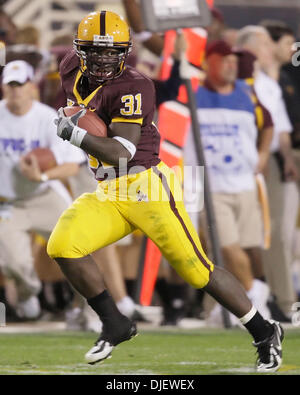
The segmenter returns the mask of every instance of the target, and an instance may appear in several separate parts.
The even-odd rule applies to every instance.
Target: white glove
[[[86,109],[81,110],[75,114],[69,117],[65,115],[62,106],[58,111],[58,119],[55,119],[54,122],[57,126],[57,135],[64,140],[68,140],[72,144],[80,148],[80,146],[84,137],[87,132],[86,130],[79,127],[77,125],[80,118],[85,115]]]

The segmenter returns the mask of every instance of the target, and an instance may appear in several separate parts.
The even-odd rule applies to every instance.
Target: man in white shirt
[[[47,239],[62,212],[71,202],[68,192],[59,180],[77,173],[79,168],[79,164],[85,160],[85,156],[82,151],[63,142],[57,136],[54,121],[56,113],[53,109],[32,99],[34,73],[32,67],[24,61],[14,61],[7,64],[3,71],[2,87],[5,100],[0,101],[0,253],[0,267],[4,275],[15,280],[18,293],[18,306],[17,311],[22,318],[36,318],[41,310],[36,296],[40,289],[40,281],[35,273],[31,245],[31,231],[36,231]],[[38,147],[51,149],[55,157],[57,166],[41,173],[37,159],[31,155],[29,161],[24,159],[27,153]]]
[[[284,219],[284,185],[276,157],[278,151],[283,159],[283,175],[285,183],[294,183],[298,176],[298,172],[292,154],[290,133],[292,132],[292,126],[288,116],[284,102],[281,88],[277,80],[273,77],[274,67],[276,63],[274,56],[275,47],[268,32],[263,26],[247,26],[239,32],[237,43],[238,46],[251,52],[257,57],[260,67],[260,69],[256,77],[254,86],[258,97],[262,103],[269,111],[272,117],[274,125],[274,133],[270,150],[273,155],[270,156],[267,177],[267,185],[269,197],[271,220],[271,248],[263,254],[266,276],[272,292],[276,297],[280,308],[288,317],[291,313],[291,307],[295,300],[295,296],[290,269],[290,259],[289,244],[283,223]]]

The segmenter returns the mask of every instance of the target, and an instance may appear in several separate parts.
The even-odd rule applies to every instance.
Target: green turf
[[[145,331],[131,341],[119,345],[113,352],[113,357],[100,365],[90,366],[85,364],[83,358],[84,354],[92,345],[96,337],[94,334],[65,332],[46,334],[1,334],[0,328],[0,374],[103,374],[107,375],[122,374],[146,374],[172,374],[177,375],[186,374],[190,375],[211,374],[254,374],[255,349],[251,344],[251,339],[245,330],[210,330],[186,331],[182,330],[158,332],[151,332]],[[281,369],[277,374],[300,374],[300,329],[287,331],[284,343],[284,363]]]

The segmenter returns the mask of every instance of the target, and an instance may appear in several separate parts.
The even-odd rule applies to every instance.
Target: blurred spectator
[[[294,84],[289,74],[283,67],[292,61],[293,49],[293,45],[296,39],[293,30],[283,22],[272,20],[267,20],[261,23],[268,31],[274,43],[275,50],[274,53],[274,66],[270,75],[279,82],[283,93],[283,97],[293,129],[292,134],[292,140],[294,148],[293,153],[294,160],[298,170],[298,176],[300,171],[300,145],[297,146],[297,137],[300,143],[300,115],[299,111],[300,105],[300,95],[296,84]],[[284,211],[282,227],[285,236],[288,255],[290,253],[289,260],[292,264],[295,262],[296,252],[294,246],[294,241],[296,236],[297,220],[299,211],[300,189],[299,176],[297,183],[287,180],[284,183]],[[280,153],[278,153],[279,164],[282,166],[281,172],[284,173],[284,159]]]
[[[38,29],[32,25],[28,25],[18,29],[16,33],[15,43],[17,44],[32,45],[36,47],[39,47],[40,35],[40,33]]]
[[[237,48],[235,52],[238,56],[238,78],[243,80],[247,80],[247,84],[254,86],[254,81],[256,77],[259,70],[259,64],[256,56],[252,53],[246,50]]]
[[[34,270],[30,232],[34,231],[48,238],[59,216],[71,201],[67,191],[59,180],[76,173],[79,168],[78,164],[83,161],[85,157],[81,151],[63,142],[57,137],[54,122],[56,114],[52,109],[34,100],[32,94],[34,74],[33,69],[29,64],[23,61],[15,61],[7,64],[4,68],[2,86],[5,99],[0,102],[0,160],[1,164],[0,209],[0,233],[1,269],[6,277],[14,279],[18,292],[18,300],[17,313],[22,318],[36,318],[40,313],[40,307],[37,295],[41,287],[41,283]],[[40,169],[38,159],[33,155],[25,156],[37,147],[50,149],[54,154],[57,165],[43,173]]]
[[[267,30],[261,26],[247,26],[240,30],[237,42],[238,47],[249,51],[255,55],[259,63],[260,69],[257,74],[254,86],[259,99],[262,103],[269,111],[272,117],[274,124],[274,134],[271,146],[271,155],[269,161],[267,183],[270,206],[270,212],[272,221],[271,226],[271,248],[263,253],[266,276],[272,292],[276,297],[280,308],[286,316],[291,315],[291,306],[295,300],[295,295],[293,287],[290,269],[290,255],[288,243],[282,225],[285,219],[284,208],[284,190],[282,181],[282,176],[284,173],[284,181],[293,181],[297,176],[297,170],[292,155],[290,134],[292,130],[292,126],[288,116],[281,88],[278,81],[268,75],[268,72],[274,74],[274,52],[275,46]],[[284,159],[283,174],[282,175],[278,163],[278,151]]]
[[[39,40],[40,34],[38,29],[33,26],[29,25],[18,29],[17,28],[15,40],[14,44],[7,47],[7,57],[8,61],[19,60],[23,60],[30,64],[36,71],[42,59],[42,55],[39,49]]]
[[[73,46],[73,35],[63,35],[57,37],[51,42],[50,47],[51,62],[49,63],[49,67],[44,76],[40,84],[41,101],[57,110],[61,107],[65,107],[67,99],[61,85],[61,82],[59,72],[59,66],[61,62],[64,57]]]
[[[250,88],[250,93],[253,101],[255,105],[256,116],[257,120],[257,127],[259,132],[258,139],[258,146],[260,146],[260,152],[258,165],[255,173],[261,173],[265,175],[270,154],[269,150],[271,141],[273,136],[273,130],[274,124],[270,112],[266,108],[259,100],[255,91],[254,84],[257,74],[259,70],[259,64],[257,59],[255,55],[247,50],[239,49],[235,49],[234,53],[238,55],[238,78],[244,80]],[[261,131],[263,131],[269,135],[269,139],[265,139],[267,145],[263,146],[260,141]]]
[[[135,0],[122,0],[128,22],[130,26],[133,40],[133,48],[127,60],[127,62],[137,69],[139,71],[146,75],[153,80],[158,80],[161,66],[161,58],[163,54],[164,46],[164,35],[162,34],[154,33],[146,30],[143,22],[142,15],[139,3]],[[176,71],[176,64],[175,66],[175,73]]]
[[[273,44],[271,39],[266,29],[260,26],[250,25],[243,28],[239,31],[236,46],[241,49],[245,49],[249,51],[255,55],[259,61],[259,65],[261,70],[267,70],[271,68],[273,63]]]
[[[158,109],[159,105],[166,101],[174,100],[178,97],[179,88],[183,81],[182,80],[180,74],[180,64],[183,56],[184,56],[187,46],[185,38],[183,34],[178,33],[175,40],[174,51],[172,55],[173,60],[173,64],[169,78],[167,80],[163,81],[156,79],[154,81],[156,92],[156,105]]]
[[[161,56],[164,46],[164,36],[157,33],[153,33],[146,31],[143,22],[140,7],[136,0],[122,0],[123,5],[125,9],[128,22],[133,31],[133,36],[134,40],[143,44],[146,48],[157,56]]]
[[[232,47],[234,47],[236,44],[237,39],[238,35],[238,29],[228,28],[224,30],[221,35],[221,39],[225,41],[225,42]]]
[[[257,151],[257,139],[258,135],[255,105],[251,99],[248,86],[242,81],[237,80],[238,66],[238,58],[229,45],[223,41],[217,41],[209,44],[207,48],[205,68],[207,75],[204,86],[199,88],[196,95],[199,122],[214,204],[218,231],[226,268],[236,276],[244,287],[253,303],[265,317],[271,317],[266,304],[269,294],[269,287],[263,282],[254,278],[250,260],[254,256],[246,252],[254,248],[259,249],[262,242],[262,219],[257,196],[255,177],[258,163],[260,146]],[[185,165],[195,165],[195,153],[191,133],[185,148]],[[261,133],[260,144],[267,150],[271,140],[269,131],[264,129]]]
[[[6,47],[12,45],[15,41],[17,29],[16,25],[14,24],[12,20],[1,8],[2,3],[0,6],[0,41],[4,42],[6,46]],[[2,94],[1,85],[0,88],[0,99],[2,98]],[[0,76],[2,72],[2,67],[0,67]],[[6,62],[7,60],[7,53],[6,54]],[[7,48],[6,48],[6,52],[7,52]]]
[[[289,100],[286,94],[293,96],[295,95],[293,94],[299,95],[300,89],[300,77],[299,66],[296,66],[292,63],[288,63],[282,67],[282,70],[286,72],[292,84],[293,85],[287,85],[287,90],[285,90],[284,94],[285,100]],[[295,117],[293,121],[293,115],[289,114],[294,127],[294,129],[291,136],[292,140],[293,148],[295,148],[299,150],[300,146],[300,134],[299,130],[300,128],[295,126],[294,122],[296,119]]]
[[[222,13],[218,8],[214,7],[211,11],[211,15],[212,17],[210,25],[206,27],[206,28],[208,35],[207,39],[208,43],[212,42],[213,41],[220,40],[225,29],[225,26],[224,17]]]
[[[255,55],[247,50],[237,49],[234,51],[238,56],[238,78],[244,80],[249,87],[251,96],[255,106],[256,119],[258,132],[257,145],[259,152],[259,159],[256,171],[257,175],[256,178],[259,186],[261,183],[261,177],[266,174],[270,153],[270,144],[272,140],[274,126],[270,112],[261,103],[258,98],[254,88],[254,82],[259,68],[259,64]],[[266,278],[260,249],[256,248],[253,248],[245,251],[250,255],[251,259],[252,270],[255,278],[260,280],[266,282]],[[270,237],[268,205],[267,203],[268,199],[260,189],[259,191],[261,208],[264,221],[264,231],[263,233],[264,241],[262,245],[265,249],[269,247]],[[260,138],[264,135],[263,139]]]
[[[39,85],[43,78],[49,66],[50,59],[50,55],[48,50],[40,47],[40,32],[34,25],[28,25],[23,27],[18,28],[16,35],[16,39],[14,45],[8,46],[7,49],[7,61],[19,60],[23,60],[27,62],[34,68],[35,74],[35,83]]]
[[[32,25],[28,25],[21,28],[18,28],[16,34],[15,42],[13,45],[7,46],[6,53],[6,58],[7,62],[18,60],[22,60],[28,63],[33,67],[34,71],[34,85],[32,90],[34,99],[40,102],[40,92],[39,85],[48,67],[49,59],[49,54],[47,50],[43,50],[39,48],[40,33],[38,29]]]
[[[11,18],[1,9],[0,10],[0,40],[5,42],[6,45],[10,45],[14,44],[16,36],[17,29]]]
[[[293,45],[296,39],[293,30],[283,22],[270,20],[267,20],[261,23],[268,31],[274,43],[274,61],[272,70],[268,74],[280,83],[283,94],[283,98],[293,127],[292,138],[295,147],[300,146],[300,116],[299,112],[300,102],[300,88],[293,80],[288,70],[283,67],[291,64],[293,52]]]

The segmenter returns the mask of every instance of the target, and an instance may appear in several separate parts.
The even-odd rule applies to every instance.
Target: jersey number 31
[[[142,115],[141,106],[142,106],[142,102],[141,93],[139,93],[134,96],[132,95],[126,95],[122,96],[121,101],[125,104],[125,108],[122,108],[120,111],[121,115],[129,116],[134,115]]]

